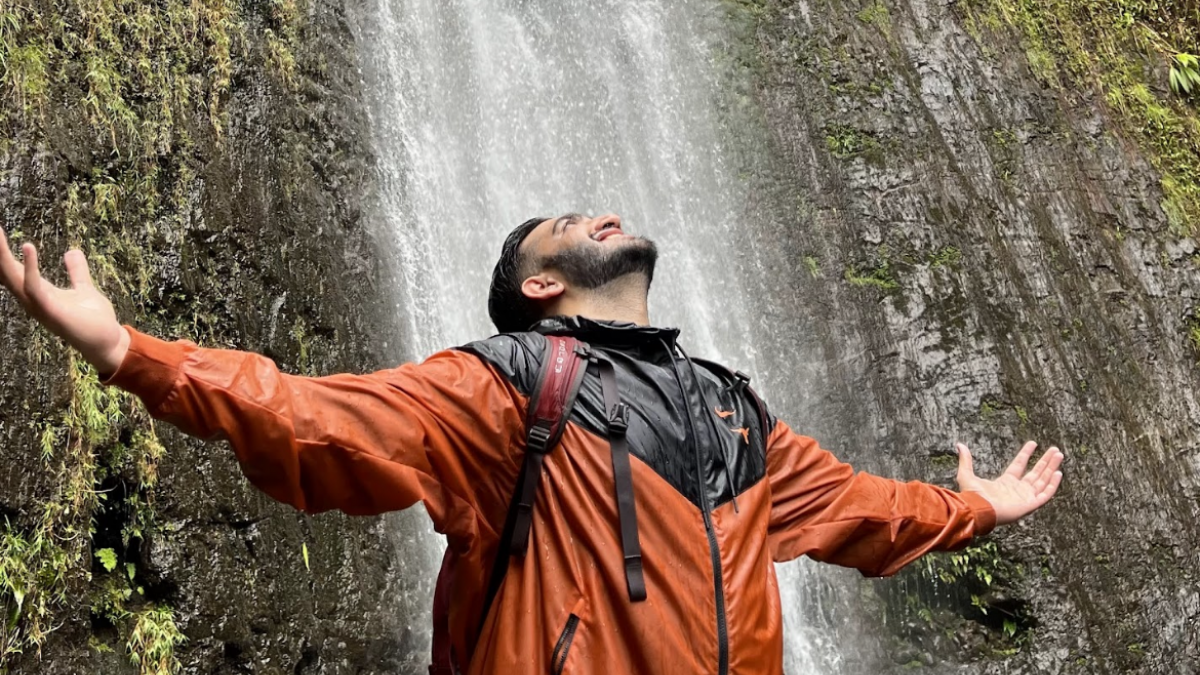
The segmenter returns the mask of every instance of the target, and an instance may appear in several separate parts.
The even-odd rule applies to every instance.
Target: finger
[[[24,256],[24,275],[23,290],[27,300],[38,305],[45,297],[45,284],[40,274],[38,266],[38,258],[36,247],[31,244],[24,244],[21,249]]]
[[[1047,484],[1037,495],[1035,508],[1039,508],[1051,500],[1057,492],[1063,477],[1062,471],[1056,471],[1051,476]]]
[[[1040,481],[1044,481],[1048,479],[1053,470],[1049,468],[1051,462],[1058,454],[1056,449],[1052,448],[1043,454],[1037,463],[1021,480],[1032,485]]]
[[[1037,446],[1035,442],[1030,441],[1024,444],[1005,472],[1006,475],[1010,475],[1019,480],[1024,476],[1027,465],[1033,453]]]
[[[973,466],[973,459],[970,451],[966,445],[959,443],[955,445],[959,458],[957,477],[960,487],[964,487],[964,482],[969,482],[975,478]]]
[[[23,285],[24,281],[24,276],[21,264],[17,261],[10,248],[4,231],[0,227],[0,283],[17,295],[19,300],[24,301]]]
[[[1039,467],[1045,461],[1044,467],[1036,478],[1032,483],[1034,490],[1039,493],[1044,490],[1055,474],[1062,475],[1058,470],[1061,465],[1063,458],[1062,453],[1056,448],[1051,448],[1042,459],[1039,463]]]
[[[88,288],[94,286],[86,257],[79,249],[71,249],[64,256],[64,261],[73,288]]]

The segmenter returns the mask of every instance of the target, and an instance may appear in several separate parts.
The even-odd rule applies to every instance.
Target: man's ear
[[[566,289],[563,283],[555,276],[544,272],[537,275],[529,277],[521,284],[521,291],[528,298],[539,301],[551,301],[562,295]]]

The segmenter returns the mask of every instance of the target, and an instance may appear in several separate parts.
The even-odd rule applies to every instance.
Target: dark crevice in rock
[[[319,658],[319,653],[317,649],[306,642],[302,650],[300,659],[297,663],[293,671],[293,675],[302,675],[319,672],[320,665]]]

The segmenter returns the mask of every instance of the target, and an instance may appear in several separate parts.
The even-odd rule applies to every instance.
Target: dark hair
[[[541,318],[541,311],[537,304],[522,293],[521,286],[526,277],[525,270],[527,258],[520,250],[521,243],[546,217],[537,217],[526,221],[510,232],[502,246],[500,257],[494,269],[488,299],[488,311],[491,319],[500,333],[509,333],[526,331]]]

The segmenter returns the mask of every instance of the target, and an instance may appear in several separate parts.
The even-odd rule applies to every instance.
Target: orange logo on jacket
[[[722,410],[718,407],[714,407],[714,411],[717,416],[722,419],[726,419],[732,416],[736,413],[736,409],[726,410]],[[741,427],[739,428],[729,428],[730,431],[736,434],[740,434],[745,442],[749,445],[749,428]]]

